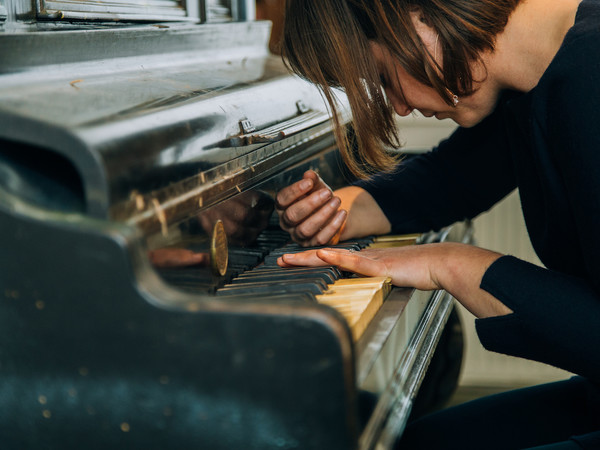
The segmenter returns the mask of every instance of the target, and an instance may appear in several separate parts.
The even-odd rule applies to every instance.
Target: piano
[[[361,280],[332,268],[284,271],[272,263],[280,252],[299,250],[278,226],[272,203],[278,189],[299,179],[307,168],[315,170],[334,188],[349,182],[335,145],[329,114],[317,89],[287,73],[280,60],[267,51],[270,23],[252,20],[252,2],[201,2],[193,7],[180,2],[164,2],[151,5],[41,2],[28,15],[18,0],[5,0],[0,31],[0,339],[0,439],[4,448],[99,448],[308,449],[391,448],[404,428],[441,336],[448,332],[453,302],[449,293],[390,287],[388,279]],[[416,236],[367,238],[340,244],[353,248],[471,239],[471,226],[459,223],[451,228]],[[193,264],[182,267],[172,262],[192,254]]]

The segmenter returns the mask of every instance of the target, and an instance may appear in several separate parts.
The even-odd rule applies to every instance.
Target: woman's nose
[[[395,110],[398,115],[403,116],[401,117],[407,116],[411,113],[412,113],[413,110],[414,109],[403,103],[399,103],[401,104],[395,104],[393,105]]]
[[[392,105],[394,109],[397,114],[404,117],[408,115],[412,112],[414,108],[410,107],[400,96],[396,95],[392,90],[386,89],[386,94]]]

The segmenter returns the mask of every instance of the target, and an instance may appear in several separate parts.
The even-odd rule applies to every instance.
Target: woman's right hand
[[[341,201],[339,197],[335,196],[330,187],[313,170],[307,170],[301,180],[279,191],[276,197],[276,209],[279,215],[280,225],[285,231],[289,232],[293,240],[303,246],[333,245],[338,242],[348,214],[345,209],[340,209]]]

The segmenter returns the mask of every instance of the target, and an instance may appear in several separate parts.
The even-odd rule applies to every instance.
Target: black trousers
[[[563,450],[600,449],[600,386],[580,377],[574,377],[567,380],[497,394],[472,401],[425,416],[409,424],[397,446],[398,449],[407,450],[419,449],[428,450],[446,449],[467,450],[508,450],[512,449]]]

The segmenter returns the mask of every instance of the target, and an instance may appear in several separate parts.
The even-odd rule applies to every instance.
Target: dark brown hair
[[[474,82],[470,64],[480,61],[481,52],[494,50],[495,37],[504,30],[510,15],[521,0],[287,0],[283,37],[281,47],[283,59],[292,71],[319,86],[332,110],[338,144],[350,170],[358,176],[367,176],[371,171],[389,169],[396,163],[397,157],[381,149],[385,147],[399,148],[400,144],[395,125],[393,109],[385,97],[378,69],[370,48],[370,40],[382,44],[410,75],[420,82],[435,89],[450,106],[453,94],[464,96],[474,93]],[[440,68],[419,37],[410,16],[413,11],[419,11],[430,26],[438,32],[438,44],[444,57]],[[354,129],[358,148],[356,153],[350,148],[346,134],[342,128],[333,88],[344,89],[352,112]]]

